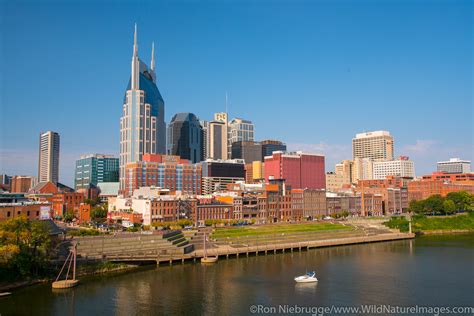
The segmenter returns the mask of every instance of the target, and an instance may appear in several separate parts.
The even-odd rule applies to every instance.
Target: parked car
[[[134,224],[132,222],[124,220],[123,222],[122,220],[122,225],[123,227],[128,228],[134,227]]]

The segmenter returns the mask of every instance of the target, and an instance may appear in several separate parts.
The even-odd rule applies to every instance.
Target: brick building
[[[129,163],[125,166],[125,189],[123,193],[127,196],[131,196],[134,190],[143,187],[154,186],[170,190],[172,193],[176,191],[181,191],[186,194],[190,194],[197,195],[201,194],[201,186],[202,168],[200,164],[191,164],[189,160],[182,159],[178,156],[154,154],[144,154],[141,161]]]
[[[233,205],[217,201],[213,201],[212,203],[206,203],[197,205],[196,210],[196,222],[203,225],[206,220],[222,220],[229,221],[234,219],[233,210]]]
[[[27,193],[35,184],[35,179],[34,177],[26,176],[12,176],[10,182],[10,192],[13,193]]]
[[[326,184],[325,181],[325,159],[323,155],[307,154],[301,152],[291,153],[285,153],[280,151],[276,151],[270,156],[265,157],[265,180],[268,181],[271,179],[285,180],[287,186],[291,187],[293,189],[302,189],[306,188],[315,189],[324,189]]]
[[[58,193],[53,195],[52,200],[52,208],[55,218],[56,216],[65,217],[66,213],[71,212],[78,215],[81,204],[84,202],[84,195],[80,193],[74,192],[65,192],[63,193]]]
[[[0,222],[10,219],[20,217],[24,217],[29,220],[34,220],[43,218],[45,219],[50,217],[50,212],[51,204],[45,202],[25,201],[27,202],[11,203],[0,203]]]

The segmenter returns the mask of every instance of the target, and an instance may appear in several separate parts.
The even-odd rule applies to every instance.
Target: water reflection
[[[296,283],[295,286],[295,293],[301,295],[315,295],[317,290],[318,282],[315,282],[311,283]]]
[[[426,305],[446,306],[451,305],[467,306],[472,304],[470,295],[474,290],[472,261],[474,257],[474,234],[469,237],[422,238],[411,241],[404,241],[315,249],[307,251],[227,260],[223,259],[214,265],[189,264],[148,268],[142,271],[98,277],[82,278],[79,286],[67,291],[53,292],[48,284],[15,291],[14,295],[0,299],[0,315],[95,315],[200,314],[221,314],[225,315],[248,314],[250,304],[278,305],[289,304],[324,306],[335,305],[348,306],[361,304]],[[312,269],[316,271],[319,283],[295,283],[294,277]],[[452,271],[448,278],[438,279],[440,271]]]

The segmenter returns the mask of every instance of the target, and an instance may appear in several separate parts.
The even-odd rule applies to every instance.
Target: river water
[[[17,290],[12,296],[0,298],[0,316],[11,315],[173,315],[249,315],[252,308],[260,312],[284,311],[285,306],[311,307],[330,306],[351,306],[388,304],[392,306],[474,306],[474,234],[451,236],[425,236],[410,240],[316,249],[307,251],[236,259],[221,259],[214,265],[188,264],[145,268],[138,271],[120,273],[106,276],[82,278],[79,286],[73,289],[53,292],[49,285],[39,285]],[[314,284],[295,284],[293,277],[303,274],[308,270],[316,270],[319,282]]]

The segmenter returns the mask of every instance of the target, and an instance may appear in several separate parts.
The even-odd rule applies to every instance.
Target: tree
[[[425,213],[437,214],[443,212],[443,206],[444,198],[439,195],[433,195],[424,200],[423,210],[424,208]]]
[[[474,195],[471,194],[465,191],[458,191],[456,192],[451,192],[447,194],[446,199],[453,201],[453,202],[455,206],[455,210],[460,211],[469,211],[473,210],[474,196]]]
[[[86,204],[92,205],[90,206],[93,207],[99,204],[100,203],[100,199],[98,197],[94,199],[92,199],[86,198],[84,201],[85,205]]]
[[[102,222],[107,218],[108,208],[105,206],[107,205],[96,205],[91,211],[91,219],[98,222]]]
[[[411,202],[410,200],[409,209],[410,211],[415,213],[418,214],[423,214],[424,212],[424,200],[416,201],[417,200],[412,200]]]
[[[443,203],[443,210],[445,214],[451,214],[455,212],[456,210],[456,206],[454,202],[452,200],[446,199]]]
[[[29,221],[24,217],[18,217],[6,221],[0,224],[0,278],[8,279],[12,279],[20,277],[29,277],[41,275],[45,273],[48,267],[47,260],[52,250],[52,243],[49,234],[49,228],[43,221]]]
[[[65,215],[64,216],[63,220],[66,222],[71,222],[74,218],[74,213],[71,211],[67,211]]]

